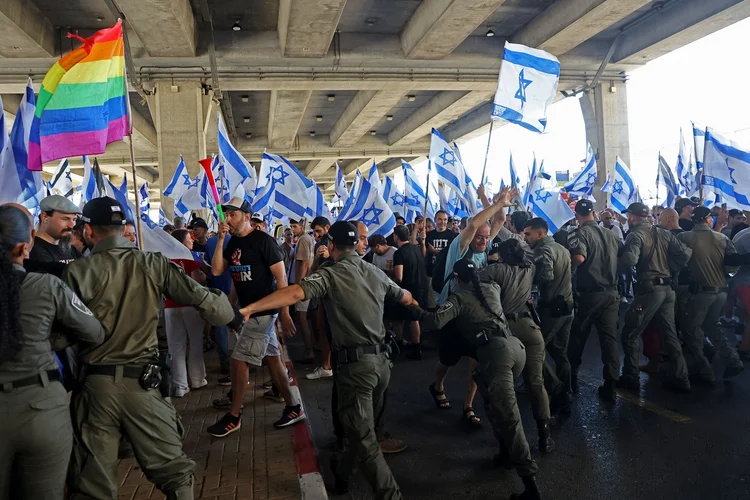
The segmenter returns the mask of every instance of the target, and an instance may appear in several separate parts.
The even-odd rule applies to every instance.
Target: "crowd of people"
[[[164,229],[194,257],[174,260],[138,249],[136,230],[117,201],[106,197],[90,201],[82,210],[60,195],[45,198],[36,221],[21,205],[0,205],[0,372],[3,440],[0,497],[59,499],[66,485],[69,498],[114,498],[117,494],[116,464],[120,448],[130,446],[145,473],[169,498],[192,498],[193,462],[183,453],[176,412],[169,401],[214,382],[231,388],[212,405],[227,412],[206,431],[218,439],[240,430],[250,370],[265,366],[270,374],[263,396],[285,404],[275,428],[301,423],[307,416],[291,389],[283,344],[299,331],[305,353],[297,362],[311,366],[306,379],[331,380],[334,431],[339,452],[332,465],[337,493],[345,492],[355,463],[380,499],[403,498],[383,455],[406,450],[406,443],[385,433],[385,410],[391,366],[402,350],[407,360],[422,360],[424,334],[435,335],[438,357],[429,391],[439,412],[453,407],[444,385],[451,368],[468,357],[467,390],[462,402],[462,425],[476,429],[486,416],[498,441],[497,466],[517,470],[525,489],[515,498],[538,499],[537,470],[520,418],[516,395],[520,383],[528,392],[542,454],[556,449],[549,422],[567,417],[579,388],[578,375],[588,337],[595,328],[601,350],[602,382],[597,391],[604,405],[616,402],[616,390],[640,391],[640,371],[656,377],[665,366],[664,389],[689,393],[692,384],[716,384],[712,361],[718,352],[725,378],[737,376],[750,356],[750,333],[733,349],[722,327],[750,328],[750,229],[743,211],[704,207],[697,199],[680,198],[669,209],[633,203],[621,214],[581,198],[574,205],[575,218],[553,235],[546,221],[514,206],[515,192],[504,188],[489,200],[481,185],[477,192],[485,208],[474,217],[459,220],[441,209],[432,220],[417,216],[411,225],[400,215],[392,235],[372,234],[361,221],[331,223],[327,217],[294,220],[272,230],[244,199],[235,198],[222,207],[226,218],[212,234],[203,218],[176,219]],[[219,378],[209,381],[204,358],[212,349],[219,360]],[[484,401],[485,416],[474,403],[477,391]],[[640,364],[640,338],[647,363]],[[161,317],[165,334],[157,334]]]

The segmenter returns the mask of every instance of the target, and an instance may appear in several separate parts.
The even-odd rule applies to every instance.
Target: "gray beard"
[[[60,238],[58,242],[58,245],[60,249],[66,252],[70,251],[71,245],[71,233],[67,233]]]

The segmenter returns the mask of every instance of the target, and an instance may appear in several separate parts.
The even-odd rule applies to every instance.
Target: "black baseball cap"
[[[356,244],[359,238],[359,234],[356,225],[346,221],[336,221],[330,228],[328,232],[328,236],[333,243],[338,246],[352,246]]]
[[[100,197],[87,202],[83,208],[81,218],[84,222],[93,226],[125,226],[128,222],[122,205],[115,199],[108,197]]]
[[[678,214],[687,206],[691,205],[695,207],[696,207],[700,204],[689,198],[679,198],[675,203],[675,209],[678,213]]]
[[[649,209],[644,203],[636,202],[629,205],[628,208],[622,213],[629,213],[636,216],[642,217],[646,217],[650,214]]]
[[[576,202],[575,207],[575,213],[583,216],[591,214],[594,210],[594,203],[590,200],[585,199],[581,199]]]
[[[252,213],[252,209],[249,203],[243,198],[238,197],[234,197],[226,204],[222,205],[222,209],[225,211],[229,211],[238,210],[250,214]]]
[[[691,215],[691,220],[696,223],[700,223],[704,222],[707,217],[711,215],[711,211],[708,207],[702,206],[697,206],[693,211]]]
[[[728,212],[728,216],[731,217],[735,217],[741,215],[745,216],[744,215],[742,211],[738,209],[730,209]]]
[[[192,222],[192,227],[193,229],[198,228],[202,228],[208,230],[208,226],[204,219],[198,218]]]

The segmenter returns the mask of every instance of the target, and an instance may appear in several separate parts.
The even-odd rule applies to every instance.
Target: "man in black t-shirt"
[[[417,302],[425,303],[427,295],[427,276],[423,256],[419,246],[409,242],[409,232],[406,226],[396,226],[394,230],[394,240],[398,248],[394,255],[394,281],[402,288],[410,291]],[[410,309],[399,304],[393,306],[399,309],[398,318],[408,323],[410,329],[412,342],[407,357],[411,359],[421,359],[421,346],[420,342],[421,332],[418,319]]]
[[[448,247],[457,235],[454,231],[447,229],[448,223],[448,216],[447,212],[443,210],[439,210],[435,216],[435,221],[436,229],[427,233],[425,238],[426,248],[425,264],[426,268],[426,274],[428,278],[428,288],[427,307],[432,308],[436,307],[436,294],[432,291],[431,280],[434,266],[437,256],[441,250]]]
[[[691,231],[695,225],[690,219],[692,213],[695,207],[699,204],[690,198],[679,198],[675,203],[675,209],[679,216],[678,224],[683,231]]]
[[[81,212],[79,208],[69,200],[59,195],[51,195],[42,200],[40,204],[41,213],[39,217],[39,226],[30,255],[28,260],[40,262],[55,262],[68,263],[83,256],[71,245],[72,232],[78,216]]]
[[[205,260],[206,246],[208,238],[208,227],[206,221],[200,218],[196,218],[193,222],[192,227],[192,233],[194,238],[193,247],[193,252],[197,252]]]
[[[275,291],[288,286],[282,252],[273,237],[262,231],[253,228],[250,223],[251,207],[243,198],[235,197],[222,207],[227,220],[219,224],[217,248],[222,248],[228,232],[232,237],[222,252],[214,252],[211,264],[213,276],[220,276],[225,270],[229,269],[241,307],[257,301]],[[304,420],[305,416],[298,402],[294,401],[290,388],[286,369],[281,360],[279,346],[275,330],[275,323],[279,310],[275,309],[255,314],[244,323],[231,358],[231,371],[232,389],[229,396],[231,403],[228,413],[215,424],[208,428],[208,432],[215,437],[223,437],[239,429],[241,425],[241,411],[244,393],[248,382],[248,365],[260,367],[264,358],[274,383],[286,403],[282,416],[274,425],[278,428],[285,427]],[[295,328],[287,306],[280,313],[282,335],[294,335]],[[226,407],[223,400],[216,400],[215,406]]]

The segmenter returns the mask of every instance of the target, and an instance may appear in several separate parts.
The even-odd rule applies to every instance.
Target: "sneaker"
[[[378,441],[382,454],[394,454],[402,452],[407,448],[405,441],[392,438],[387,432],[383,439]]]
[[[327,370],[321,367],[317,367],[313,372],[306,374],[305,378],[309,380],[313,380],[325,378],[333,378],[333,373],[331,369]]]
[[[227,376],[218,379],[218,385],[223,386],[231,386],[232,382],[231,376]]]
[[[283,428],[304,420],[305,416],[299,404],[294,406],[285,406],[282,415],[280,419],[274,423],[274,427],[279,428]]]
[[[263,396],[266,398],[275,402],[281,403],[285,402],[279,391],[272,387],[272,388],[264,392]]]
[[[196,386],[191,386],[191,390],[192,388],[193,390],[202,388],[208,385],[208,381],[205,379],[203,379],[200,384],[199,384]]]
[[[177,398],[181,398],[185,396],[190,392],[190,388],[181,389],[183,388],[175,388],[173,392],[173,397]]]
[[[270,379],[264,382],[262,387],[267,390],[272,388],[273,386],[273,381],[274,380]]]
[[[224,437],[231,433],[241,429],[241,414],[237,417],[236,417],[227,412],[221,419],[211,426],[206,429],[208,433],[215,437]]]

